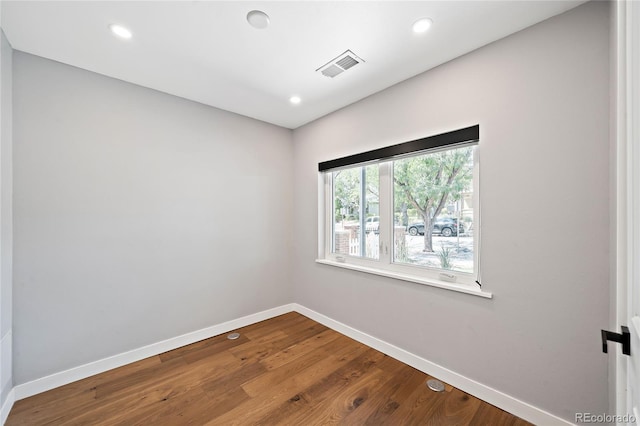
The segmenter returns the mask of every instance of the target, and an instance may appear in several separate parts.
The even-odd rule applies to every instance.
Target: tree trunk
[[[408,225],[409,218],[408,215],[408,210],[407,212],[408,207],[406,202],[403,202],[402,205],[401,209],[402,215],[402,225],[406,228]]]
[[[425,225],[424,230],[424,247],[423,251],[428,253],[434,252],[432,242],[433,224],[433,220],[429,214],[423,214],[424,224]]]

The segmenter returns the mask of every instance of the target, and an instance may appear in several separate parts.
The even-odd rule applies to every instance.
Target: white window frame
[[[335,169],[318,173],[318,254],[317,263],[383,276],[424,285],[465,293],[491,299],[493,294],[484,290],[475,282],[478,278],[481,239],[479,222],[480,200],[479,170],[480,166],[478,143],[468,143],[443,149],[451,149],[475,145],[473,178],[474,194],[474,220],[476,224],[474,231],[474,274],[431,268],[418,265],[395,263],[393,259],[394,237],[391,222],[394,216],[393,187],[393,162],[396,158],[378,162],[379,168],[379,195],[380,211],[379,232],[380,252],[379,259],[375,259],[332,252],[333,234],[333,199],[332,176]],[[442,273],[452,274],[456,276],[456,282],[444,281],[441,277]],[[425,155],[442,149],[435,149],[410,154],[412,156]],[[350,165],[344,169],[368,165],[367,163]]]

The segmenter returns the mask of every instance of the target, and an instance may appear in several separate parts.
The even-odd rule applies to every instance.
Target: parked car
[[[379,231],[379,216],[374,216],[366,218],[365,227],[366,232],[371,232],[378,233]]]
[[[459,233],[464,233],[464,224],[461,222],[458,228],[458,218],[440,217],[435,220],[433,228],[433,234],[440,234],[446,237],[455,236]],[[425,231],[424,222],[416,222],[409,225],[408,230],[409,234],[413,236],[420,235],[424,235]]]

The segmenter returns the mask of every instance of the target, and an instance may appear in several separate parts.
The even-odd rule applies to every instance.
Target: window
[[[321,189],[324,193],[320,217],[321,228],[319,262],[466,292],[490,297],[490,293],[481,291],[478,275],[478,176],[479,172],[478,145],[479,127],[474,125],[472,134],[452,132],[320,164]]]
[[[368,166],[349,168],[332,172],[332,216],[333,237],[331,246],[334,253],[375,259],[379,259],[379,216],[377,216],[379,207],[379,187],[378,164]]]
[[[394,218],[399,226],[394,226],[394,262],[416,265],[432,268],[473,274],[475,245],[473,240],[474,222],[474,192],[473,187],[475,147],[470,146],[410,157],[393,162],[393,180]]]

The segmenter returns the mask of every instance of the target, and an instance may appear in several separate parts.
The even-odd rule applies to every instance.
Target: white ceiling
[[[515,1],[337,1],[286,1],[282,2],[260,1],[101,1],[2,1],[2,26],[13,48],[285,127],[295,128],[477,48],[579,5],[585,1]],[[366,61],[332,79],[315,72],[318,68],[348,49]],[[246,21],[247,12],[255,9],[264,10],[270,17],[270,26],[263,30],[254,29]],[[110,23],[119,23],[131,29],[134,38],[124,41],[113,36],[107,28]],[[412,23],[422,17],[430,17],[434,23],[426,34],[413,34]],[[300,95],[302,103],[294,106],[287,101],[291,95]]]

